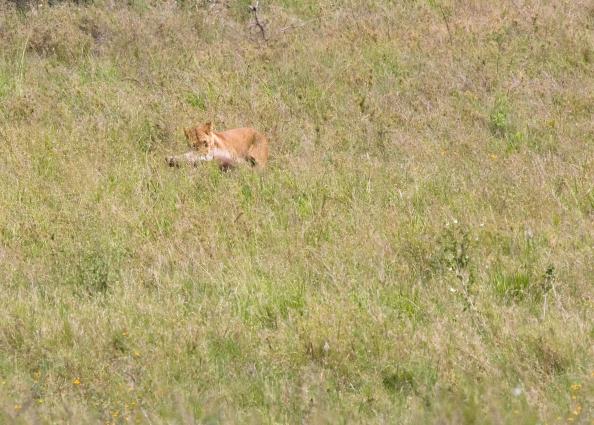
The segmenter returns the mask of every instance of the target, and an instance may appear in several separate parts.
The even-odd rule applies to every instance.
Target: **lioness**
[[[268,143],[266,138],[253,128],[242,128],[232,129],[220,132],[215,132],[211,123],[207,122],[201,126],[184,130],[185,136],[192,150],[186,154],[166,157],[167,163],[171,166],[178,166],[182,163],[188,163],[195,166],[201,161],[216,161],[223,171],[242,163],[246,163],[258,169],[263,169],[266,165],[268,158]]]

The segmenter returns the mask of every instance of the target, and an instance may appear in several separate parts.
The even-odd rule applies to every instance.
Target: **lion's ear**
[[[212,122],[208,122],[204,124],[204,129],[207,134],[209,134],[213,131],[213,127]]]

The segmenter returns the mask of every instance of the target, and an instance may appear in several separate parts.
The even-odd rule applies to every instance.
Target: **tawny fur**
[[[210,122],[201,126],[184,130],[185,136],[193,150],[183,155],[167,157],[166,161],[171,166],[178,166],[182,163],[187,163],[195,165],[202,161],[216,161],[221,169],[226,170],[245,163],[261,170],[267,165],[269,151],[268,142],[264,135],[252,128],[242,128],[232,129],[220,132],[215,132]]]

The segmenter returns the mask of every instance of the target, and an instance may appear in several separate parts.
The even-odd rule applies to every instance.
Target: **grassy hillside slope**
[[[109,0],[16,11],[9,2],[0,2],[0,423],[371,423],[510,424],[591,423],[594,367],[594,5],[588,0],[262,1],[258,17],[265,22],[267,41],[263,41],[244,0],[158,2]],[[209,120],[219,129],[250,125],[266,133],[271,141],[271,168],[261,176],[248,170],[222,174],[212,167],[169,169],[163,157],[186,151],[182,128]]]

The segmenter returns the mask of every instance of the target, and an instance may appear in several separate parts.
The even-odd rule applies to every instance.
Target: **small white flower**
[[[451,287],[449,287],[449,291],[452,293],[456,293],[457,292],[455,288]]]
[[[514,388],[513,387],[512,394],[513,396],[518,397],[523,393],[522,389],[519,385]]]

